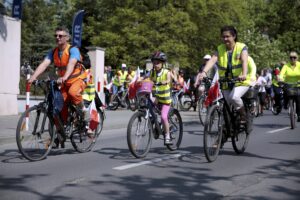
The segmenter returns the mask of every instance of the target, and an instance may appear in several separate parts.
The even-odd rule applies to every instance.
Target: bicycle
[[[137,107],[137,100],[136,98],[130,99],[128,97],[128,89],[125,89],[122,85],[118,91],[118,93],[113,97],[112,101],[112,105],[110,105],[109,104],[108,109],[112,110],[116,110],[120,106],[124,108],[128,108],[133,111],[135,111]]]
[[[159,121],[160,111],[157,105],[153,103],[150,97],[151,89],[147,91],[142,93],[138,91],[139,100],[144,102],[140,102],[138,111],[133,114],[129,121],[127,128],[127,143],[131,154],[137,158],[144,158],[148,153],[150,149],[152,141],[152,138],[157,139],[164,139],[164,130],[162,125]],[[182,119],[180,114],[177,109],[171,107],[168,115],[168,119],[170,127],[170,137],[174,144],[166,145],[170,151],[177,150],[180,146],[183,134],[183,128]]]
[[[204,130],[204,140],[203,138],[205,156],[208,162],[212,162],[216,160],[220,150],[228,139],[231,138],[232,145],[234,150],[237,154],[242,154],[245,150],[247,146],[249,139],[249,135],[252,130],[253,116],[254,116],[253,112],[249,112],[254,109],[253,108],[252,100],[255,98],[255,93],[253,93],[253,90],[249,90],[242,98],[246,112],[247,121],[246,125],[241,126],[240,121],[240,117],[234,108],[228,103],[224,97],[215,101],[209,108],[205,123]],[[225,85],[235,84],[239,80],[233,79],[228,79],[220,79],[221,89]]]
[[[53,115],[51,94],[52,90],[51,84],[56,84],[56,81],[50,80],[38,80],[33,83],[33,85],[39,87],[44,91],[45,99],[40,103],[27,109],[20,117],[18,123],[16,131],[16,140],[19,151],[25,158],[31,161],[38,161],[46,158],[52,148],[55,138],[58,138],[60,142],[64,142],[68,139],[70,139],[72,145],[75,150],[79,152],[87,152],[91,150],[95,144],[97,139],[101,132],[103,127],[103,123],[105,115],[104,110],[100,107],[101,102],[96,92],[95,101],[99,118],[99,122],[96,128],[93,132],[87,132],[86,124],[80,111],[74,105],[70,104],[68,106],[68,115],[66,124],[64,125],[63,121],[60,115],[56,117]],[[57,134],[56,128],[61,132]]]
[[[275,88],[274,91],[274,102],[272,107],[271,110],[274,116],[275,115],[279,115],[282,110],[282,109],[284,102],[284,96],[283,92],[284,93],[283,89],[284,85],[280,83],[278,83],[278,87],[277,87],[278,89],[277,90],[278,94],[275,93]],[[277,100],[279,105],[276,105],[275,102],[275,97]]]
[[[284,91],[285,91],[288,98],[289,116],[290,120],[291,129],[292,129],[296,128],[296,124],[297,116],[295,108],[296,108],[296,99],[294,99],[298,96],[300,96],[300,87],[298,86],[300,83],[300,81],[296,82],[298,83],[289,84],[291,83],[283,83],[284,85]]]

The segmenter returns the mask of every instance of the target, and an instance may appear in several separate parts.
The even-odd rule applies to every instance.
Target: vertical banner
[[[12,17],[15,18],[21,19],[22,13],[22,0],[13,0],[12,13]]]
[[[83,20],[84,10],[80,10],[74,15],[72,27],[72,45],[79,47],[81,47],[82,30],[82,24]]]

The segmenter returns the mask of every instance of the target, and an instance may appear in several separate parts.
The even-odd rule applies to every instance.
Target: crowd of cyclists
[[[288,109],[288,106],[294,106],[298,122],[300,122],[300,65],[297,52],[290,51],[288,63],[283,61],[278,65],[273,68],[265,68],[258,71],[255,62],[248,52],[248,48],[245,44],[238,41],[238,34],[236,29],[232,26],[225,26],[221,28],[221,36],[223,43],[218,46],[215,52],[211,55],[208,54],[203,56],[203,61],[194,77],[183,68],[175,67],[169,64],[167,56],[163,51],[155,51],[150,57],[149,62],[143,70],[138,67],[128,66],[123,62],[120,69],[113,72],[111,66],[106,66],[104,71],[105,97],[107,108],[109,109],[114,107],[114,101],[116,96],[121,96],[118,100],[122,107],[131,108],[130,103],[134,102],[136,109],[139,104],[136,91],[140,82],[149,81],[153,83],[152,93],[154,103],[158,105],[161,115],[161,122],[164,132],[164,139],[165,145],[172,145],[172,140],[169,129],[168,114],[171,107],[177,106],[174,101],[180,102],[182,108],[189,104],[188,111],[190,107],[196,108],[205,105],[207,113],[216,98],[212,99],[216,92],[218,93],[216,97],[222,96],[230,105],[234,111],[238,116],[238,124],[240,128],[246,130],[251,129],[248,125],[248,109],[244,104],[243,96],[251,91],[258,95],[259,108],[258,115],[263,115],[264,109],[268,108],[277,113],[281,112],[282,108]],[[67,29],[59,27],[55,32],[55,38],[58,46],[54,50],[50,50],[44,61],[38,67],[28,82],[33,83],[39,75],[43,73],[49,65],[53,62],[58,72],[59,77],[57,81],[61,86],[62,95],[64,99],[64,106],[62,110],[62,120],[66,121],[67,106],[70,102],[75,106],[78,111],[80,118],[85,119],[84,107],[82,93],[88,87],[88,72],[84,71],[84,67],[80,61],[80,54],[79,50],[68,43],[70,37]],[[129,95],[128,88],[135,91],[134,95]],[[205,104],[197,103],[202,99]],[[203,125],[203,121],[199,113],[200,121]],[[131,83],[137,86],[132,88]],[[130,102],[125,105],[123,101]],[[175,99],[172,95],[177,95]],[[291,101],[294,105],[289,105]],[[207,116],[206,121],[210,120]],[[255,95],[250,98],[256,98]]]
[[[203,81],[203,77],[208,77],[212,80],[217,70],[221,77],[239,78],[241,82],[236,84],[230,93],[225,91],[225,98],[229,98],[231,103],[236,106],[243,119],[244,113],[241,97],[247,92],[249,87],[253,87],[257,91],[259,108],[258,115],[263,115],[265,109],[274,110],[279,113],[283,109],[288,109],[288,97],[287,92],[284,92],[283,83],[290,84],[297,84],[300,80],[300,64],[298,61],[298,54],[293,51],[290,54],[290,62],[282,61],[274,67],[267,67],[257,71],[254,61],[248,54],[247,46],[242,43],[237,42],[237,31],[232,27],[224,27],[221,31],[224,42],[212,56],[208,54],[203,57],[203,62],[200,66],[197,74],[193,75],[185,73],[185,69],[181,68],[175,68],[167,64],[163,67],[167,69],[171,72],[171,89],[173,93],[177,91],[184,91],[177,97],[180,99],[187,92],[194,95],[194,102],[208,90],[210,85]],[[112,81],[112,87],[106,88],[106,95],[110,97],[109,105],[111,105],[112,96],[117,94],[120,89],[128,88],[128,84],[134,76],[135,69],[126,66],[126,64],[122,64],[121,69],[116,72],[114,76],[111,71],[111,67],[105,67],[105,82],[108,86]],[[297,121],[300,121],[300,99],[299,94],[295,99],[296,105]],[[233,60],[229,71],[227,65],[227,58],[238,57],[237,62]],[[149,72],[149,68],[141,72],[141,76]],[[225,51],[225,56],[219,58],[219,54]],[[227,46],[232,48],[230,51],[226,50]],[[197,104],[193,105],[195,111]],[[240,52],[235,52],[238,47]],[[232,53],[227,55],[228,51]],[[295,86],[300,87],[299,84]]]

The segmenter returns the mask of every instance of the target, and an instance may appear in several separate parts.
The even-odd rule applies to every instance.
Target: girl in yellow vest
[[[156,98],[156,102],[162,106],[160,106],[161,110],[161,118],[165,133],[165,144],[172,144],[171,138],[170,137],[169,126],[168,117],[168,113],[170,109],[171,101],[171,92],[170,88],[171,78],[171,72],[167,69],[164,66],[167,60],[167,59],[166,55],[162,52],[158,51],[152,55],[151,60],[153,64],[153,68],[150,72],[150,78],[154,83],[155,87],[153,87],[153,92]]]
[[[246,124],[246,115],[244,106],[241,97],[248,91],[251,81],[251,77],[247,76],[248,66],[248,52],[247,47],[244,43],[237,42],[237,33],[236,29],[232,26],[226,26],[221,29],[221,36],[223,40],[223,44],[219,45],[216,51],[212,57],[206,64],[200,76],[200,80],[207,76],[207,72],[217,63],[220,78],[224,77],[233,78],[238,78],[244,82],[236,83],[232,90],[229,88],[223,90],[223,94],[226,100],[230,103],[234,105],[237,110],[240,114],[241,118],[241,124]]]

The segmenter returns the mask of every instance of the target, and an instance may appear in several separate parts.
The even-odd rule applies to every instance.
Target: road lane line
[[[269,131],[266,133],[274,133],[279,132],[285,130],[290,129],[290,127],[284,127],[284,128],[272,130],[273,131]]]
[[[151,160],[147,161],[143,161],[138,163],[129,164],[113,168],[115,170],[124,170],[140,166],[150,164],[156,163],[166,160],[180,157],[181,156],[183,155],[181,154],[176,154],[168,156],[162,158],[158,158]]]

